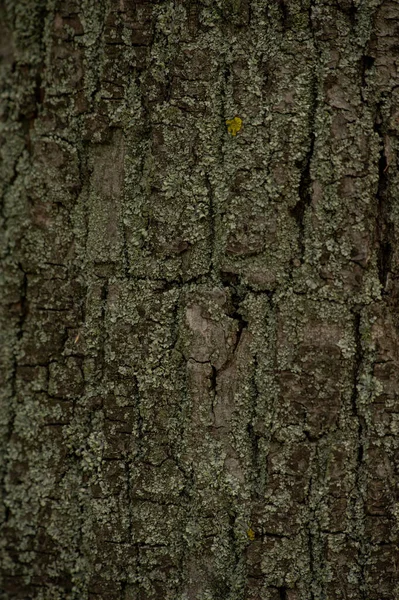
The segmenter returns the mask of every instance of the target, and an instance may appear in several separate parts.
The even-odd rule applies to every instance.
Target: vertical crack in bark
[[[364,96],[364,90],[367,86],[367,77],[371,70],[373,66],[375,61],[374,57],[365,54],[362,57],[360,62],[361,80],[361,90],[362,98],[364,101],[366,100]]]
[[[388,181],[388,165],[385,153],[384,142],[384,136],[382,118],[380,112],[380,108],[378,105],[374,125],[374,130],[378,135],[380,139],[380,154],[378,164],[378,185],[376,194],[377,204],[376,229],[376,235],[378,246],[378,256],[377,256],[379,280],[382,287],[382,293],[386,293],[389,272],[391,271],[392,253],[391,237],[392,235],[392,225],[389,221],[389,208]]]
[[[126,484],[127,503],[128,519],[128,546],[132,545],[133,541],[133,508],[131,487],[131,472],[132,458],[124,461]],[[122,599],[124,600],[126,598],[127,586],[127,582],[129,574],[126,570],[126,581],[122,582]]]
[[[17,328],[17,337],[18,341],[22,340],[24,323],[25,323],[28,312],[27,289],[27,274],[23,270],[22,266],[19,262],[18,268],[23,272],[23,277],[21,285],[20,297],[21,297],[20,303],[21,303],[20,315]]]
[[[323,503],[326,462],[325,447],[319,441],[314,448],[311,473],[309,480],[306,496],[306,503],[308,511],[308,517],[305,530],[307,534],[307,539],[309,563],[309,574],[310,578],[309,587],[310,600],[317,600],[326,597],[325,562],[325,556],[322,533],[323,529],[322,525],[324,502]]]
[[[132,461],[133,460],[129,459],[124,462],[125,468],[126,484],[126,488],[128,503],[128,517],[129,515],[128,524],[128,544],[132,543],[132,512],[131,483],[131,469]]]
[[[365,476],[364,467],[364,447],[366,431],[366,423],[364,417],[360,414],[359,401],[359,393],[360,379],[363,360],[363,356],[361,332],[361,314],[357,312],[354,316],[354,329],[355,353],[353,369],[353,382],[351,402],[353,415],[357,419],[358,425],[358,430],[357,434],[358,444],[356,460],[355,483],[355,495],[353,502],[357,521],[356,526],[356,534],[359,545],[359,556],[358,560],[360,571],[360,590],[362,600],[366,600],[365,577],[365,565],[366,557],[365,538],[363,534],[364,500],[362,488],[363,488]]]
[[[211,366],[210,386],[211,400],[211,410],[214,422],[215,422],[215,404],[217,396],[217,369],[212,364]]]
[[[283,586],[283,587],[278,588],[279,595],[279,599],[282,600],[287,600],[287,588]]]
[[[350,0],[349,5],[349,6],[344,3],[342,3],[342,5],[341,9],[347,16],[352,30],[355,31],[355,30],[357,23],[358,9],[354,3],[353,4],[353,0]]]
[[[278,0],[278,4],[280,8],[281,16],[281,20],[283,31],[284,34],[289,28],[289,17],[288,6],[286,0]]]
[[[353,374],[353,386],[351,400],[353,414],[358,418],[359,417],[358,410],[358,389],[362,359],[361,333],[360,329],[361,321],[361,317],[360,313],[354,313],[354,330],[355,352]]]
[[[299,199],[293,208],[290,209],[290,213],[297,223],[298,231],[298,242],[301,259],[303,261],[305,250],[305,225],[304,221],[306,210],[310,206],[312,197],[312,186],[311,167],[314,154],[315,140],[315,118],[317,107],[317,79],[314,75],[311,82],[311,102],[309,108],[308,118],[309,142],[309,149],[303,159],[295,165],[300,169],[301,173],[298,190]]]
[[[212,374],[211,372],[210,385],[210,389],[216,393],[217,381],[217,368],[212,365],[211,364]]]
[[[253,423],[250,421],[247,428],[251,447],[253,471],[253,493],[255,498],[261,498],[265,487],[266,461],[264,461],[263,468],[262,467],[260,459],[260,450],[259,446],[260,442],[260,436],[256,432]],[[257,403],[259,396],[259,391],[257,385],[256,378],[258,367],[258,357],[256,353],[254,357],[253,374],[252,380],[254,395],[253,393],[252,414],[252,420],[256,420],[256,413]]]
[[[315,513],[314,509],[310,507],[310,502],[312,494],[313,483],[313,479],[311,476],[309,483],[308,491],[307,496],[307,500],[309,508],[309,520],[307,524],[307,537],[308,545],[309,561],[310,581],[309,588],[310,600],[315,600],[315,594],[314,596],[313,586],[316,582],[315,565],[315,557],[314,540],[314,536],[312,532],[312,523],[315,519]]]
[[[233,562],[230,580],[228,587],[231,594],[234,594],[234,584],[236,579],[239,574],[239,567],[242,560],[242,554],[240,550],[238,542],[236,538],[235,531],[235,527],[237,516],[237,512],[233,508],[229,514],[229,537],[231,548],[232,560]]]
[[[231,296],[231,302],[233,307],[233,311],[231,314],[231,318],[233,318],[237,323],[238,330],[236,340],[233,351],[233,355],[234,355],[240,342],[243,332],[248,326],[248,321],[244,319],[240,310],[240,305],[243,300],[244,294],[246,293],[236,287],[235,285],[230,286]]]

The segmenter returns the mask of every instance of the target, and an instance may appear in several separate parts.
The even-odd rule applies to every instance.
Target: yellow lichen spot
[[[228,127],[228,132],[232,134],[234,136],[241,130],[242,126],[242,120],[240,117],[236,116],[232,119],[226,120],[226,124]]]
[[[255,538],[255,533],[253,529],[251,528],[249,528],[247,532],[248,537],[252,542]]]

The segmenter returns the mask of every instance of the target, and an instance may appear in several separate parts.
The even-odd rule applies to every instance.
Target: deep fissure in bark
[[[356,459],[356,482],[354,490],[353,503],[354,510],[358,509],[360,512],[358,527],[362,527],[364,518],[364,499],[362,493],[363,480],[364,476],[365,443],[367,436],[365,417],[361,414],[359,403],[359,394],[361,383],[361,375],[363,363],[363,354],[361,328],[362,324],[361,312],[355,312],[353,316],[355,351],[353,369],[353,378],[351,402],[353,414],[358,423],[358,443]],[[359,556],[358,561],[361,573],[360,590],[362,600],[366,600],[365,572],[366,554],[366,543],[362,536],[362,531],[358,531],[359,541]]]
[[[389,219],[390,206],[390,202],[388,194],[389,166],[385,152],[383,120],[381,114],[380,108],[378,105],[374,125],[374,131],[378,134],[380,141],[380,154],[378,164],[378,184],[376,193],[377,205],[377,217],[376,222],[378,250],[378,272],[383,294],[386,293],[388,276],[391,270],[392,264],[392,247],[391,243],[392,225]]]
[[[314,75],[311,85],[311,104],[309,108],[308,122],[309,132],[309,149],[302,160],[295,165],[300,169],[300,179],[298,189],[298,194],[299,198],[296,204],[290,211],[297,224],[298,230],[298,236],[299,252],[302,260],[303,260],[305,249],[305,222],[304,222],[306,210],[310,206],[312,198],[312,178],[311,173],[312,159],[314,155],[315,147],[315,117],[317,109],[317,79]]]

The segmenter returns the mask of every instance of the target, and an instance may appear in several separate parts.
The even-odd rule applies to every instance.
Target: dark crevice
[[[279,595],[279,599],[282,600],[287,600],[287,588],[285,587],[282,587],[278,588]]]
[[[216,214],[215,209],[214,196],[212,187],[208,173],[205,176],[205,184],[208,192],[209,210],[209,232],[211,253],[210,254],[210,268],[211,272],[214,272],[215,256],[215,243],[216,239],[215,224]]]
[[[191,356],[186,360],[195,362],[197,364],[207,364],[211,365],[210,360],[206,360],[202,361],[198,360]]]
[[[44,101],[45,90],[42,86],[42,79],[41,74],[42,73],[38,72],[35,79],[35,85],[34,94],[36,105],[36,116],[37,116],[39,108],[43,103]]]
[[[108,293],[108,279],[103,286],[101,292],[101,299],[102,303],[101,314],[101,320],[104,321],[106,312],[107,301]]]
[[[354,331],[355,353],[353,371],[353,381],[351,401],[352,409],[354,416],[358,417],[358,389],[360,372],[362,361],[361,333],[360,329],[361,319],[360,313],[356,313],[354,316]]]
[[[376,194],[377,204],[376,229],[376,235],[378,246],[377,260],[379,280],[382,287],[382,294],[387,293],[388,276],[391,270],[392,262],[392,246],[391,242],[393,226],[389,221],[388,177],[388,164],[384,149],[384,136],[382,120],[380,112],[380,107],[378,107],[374,124],[374,130],[379,136],[381,145],[378,166],[378,185]]]
[[[315,597],[313,589],[313,584],[315,581],[315,544],[314,535],[312,532],[312,523],[315,519],[315,510],[310,505],[311,496],[312,496],[313,479],[314,478],[310,477],[308,489],[306,496],[307,503],[309,508],[309,521],[307,524],[307,536],[309,559],[310,584],[309,589],[309,594],[310,600],[315,600]]]
[[[304,217],[306,209],[311,204],[311,179],[310,170],[312,155],[313,157],[315,136],[313,131],[312,131],[309,151],[301,163],[297,165],[301,169],[301,174],[298,191],[299,199],[295,206],[290,210],[297,223],[300,233],[299,243],[301,252],[301,256],[303,256],[304,250],[304,244],[303,240],[304,232]]]
[[[239,345],[242,335],[242,334],[248,327],[248,321],[243,318],[241,314],[237,309],[231,316],[237,323],[237,327],[238,327],[237,331],[235,344],[233,349],[233,353],[234,355]]]
[[[230,367],[233,362],[235,358],[236,351],[239,345],[242,335],[244,331],[248,326],[248,321],[245,319],[243,317],[239,307],[241,302],[241,293],[235,287],[230,288],[231,292],[231,310],[229,316],[236,321],[237,325],[236,336],[234,347],[232,348],[230,357],[227,360],[217,371],[219,373],[223,372]]]
[[[206,283],[211,272],[207,272],[185,279],[183,277],[178,279],[169,279],[145,277],[146,276],[129,275],[125,278],[131,281],[142,282],[149,282],[154,284],[158,284],[163,287],[159,291],[163,293],[179,287],[181,288],[195,283],[201,284],[202,283]],[[97,277],[105,277],[107,276],[102,276],[97,273]]]
[[[217,385],[217,368],[212,365],[211,364],[211,368],[210,385],[210,389],[216,393]]]
[[[262,540],[269,539],[275,539],[273,540],[282,539],[292,539],[292,536],[287,534],[283,534],[277,533],[275,532],[271,533],[267,531],[263,531],[260,537],[261,537]]]
[[[220,278],[224,286],[228,287],[229,286],[237,286],[239,283],[240,279],[238,274],[230,272],[226,272],[222,271],[220,273]]]
[[[130,265],[129,252],[127,238],[126,228],[123,222],[122,224],[122,244],[123,264],[123,268],[124,274],[126,279],[129,279],[130,275]]]
[[[349,5],[344,12],[346,13],[349,19],[349,21],[351,25],[352,30],[354,31],[357,23],[357,8],[353,2],[353,0],[352,0]]]
[[[362,89],[366,87],[367,85],[367,79],[370,72],[373,67],[375,60],[375,58],[371,56],[367,55],[363,55],[360,62],[361,80],[361,85]]]
[[[262,494],[261,488],[264,488],[261,484],[260,469],[261,469],[259,457],[259,448],[260,436],[256,432],[253,424],[250,422],[247,426],[247,431],[250,444],[250,449],[252,457],[253,481],[253,492],[255,497],[261,498]]]
[[[253,396],[252,409],[252,418],[253,422],[248,425],[248,430],[249,438],[251,443],[252,457],[254,468],[253,491],[255,498],[262,498],[264,495],[267,477],[267,462],[263,451],[261,455],[261,448],[260,444],[262,436],[257,433],[253,424],[256,420],[258,418],[264,418],[262,410],[259,417],[257,413],[258,402],[260,394],[257,383],[258,361],[258,357],[255,353],[254,358],[253,372],[252,379]]]
[[[145,451],[144,446],[145,437],[144,430],[144,420],[142,415],[141,408],[142,403],[139,391],[138,391],[135,397],[136,401],[135,406],[137,413],[137,457],[144,456]]]
[[[127,584],[128,586],[127,580],[122,580],[121,583],[121,589],[120,587],[121,592],[121,596],[122,600],[126,600],[127,596]],[[95,595],[97,595],[96,593]]]
[[[271,301],[276,291],[276,290],[265,289],[261,290],[254,288],[251,284],[247,283],[242,283],[240,276],[237,273],[225,271],[221,271],[219,275],[220,275],[220,280],[224,286],[231,289],[236,296],[238,296],[240,302],[242,302],[245,298],[249,291],[253,295],[258,296],[262,296],[266,295]]]
[[[366,592],[364,587],[365,577],[365,568],[366,554],[365,543],[362,533],[362,524],[364,513],[364,500],[362,492],[362,482],[364,478],[364,470],[363,466],[364,460],[364,455],[365,433],[366,423],[364,418],[359,412],[359,391],[361,372],[363,360],[362,340],[361,331],[361,317],[360,313],[354,313],[354,329],[355,353],[353,365],[353,377],[351,403],[353,415],[357,420],[358,424],[358,443],[356,459],[355,482],[354,490],[355,495],[352,499],[353,510],[358,515],[359,529],[357,536],[359,544],[359,553],[358,560],[361,574],[360,578],[361,582],[360,587],[360,592],[362,600],[366,600]]]
[[[232,507],[229,514],[229,526],[228,535],[230,543],[232,560],[232,577],[230,577],[230,581],[228,587],[231,595],[233,588],[235,576],[240,567],[240,563],[242,559],[242,554],[237,538],[236,540],[235,529],[237,517],[237,514]],[[228,597],[227,595],[224,597]]]
[[[309,592],[310,596],[310,600],[315,600],[315,596],[312,588],[312,584],[314,581],[315,574],[314,569],[314,561],[315,563],[314,554],[314,541],[313,536],[310,530],[310,527],[308,527],[308,540],[309,562],[309,567],[311,578],[311,582]]]
[[[365,422],[364,418],[359,413],[359,400],[358,398],[360,381],[360,377],[363,359],[361,332],[361,316],[359,312],[354,315],[354,338],[356,350],[355,353],[353,369],[353,377],[351,401],[352,411],[354,416],[358,421],[358,436],[357,469],[358,477],[364,456],[364,451],[363,442]]]
[[[210,383],[211,401],[211,411],[213,419],[213,422],[215,422],[215,402],[217,395],[217,369],[212,364],[211,367]]]
[[[126,482],[126,487],[128,514],[128,525],[127,530],[128,540],[128,544],[131,544],[133,540],[133,518],[132,491],[131,470],[132,460],[128,460],[124,462]],[[125,598],[125,587],[122,591],[122,597]],[[129,574],[130,573],[126,572],[126,578],[128,579]]]
[[[171,99],[173,88],[173,76],[168,76],[163,86],[163,99],[165,103],[169,103]],[[122,98],[123,100],[123,95]]]
[[[249,322],[244,318],[242,309],[241,307],[249,290],[247,286],[240,283],[240,279],[237,274],[228,272],[221,272],[221,281],[230,293],[231,308],[228,315],[237,322],[237,330],[236,339],[231,359],[222,367],[221,371],[228,367],[234,359],[236,352],[242,338],[243,332],[248,329]],[[265,483],[265,469],[261,466],[259,457],[260,451],[259,445],[260,437],[256,432],[254,424],[256,420],[256,410],[259,393],[256,383],[257,361],[256,355],[254,361],[253,373],[252,414],[247,425],[247,431],[252,461],[254,475],[253,480],[253,493],[255,497],[260,497]]]
[[[312,197],[312,185],[311,168],[315,145],[315,128],[314,123],[317,104],[317,80],[314,76],[311,86],[312,86],[311,94],[312,93],[311,103],[309,107],[308,119],[309,139],[309,150],[301,161],[296,162],[296,166],[301,172],[298,190],[299,199],[293,208],[290,209],[290,213],[295,220],[297,224],[299,234],[298,237],[298,242],[301,259],[303,261],[305,246],[304,237],[305,239],[305,230],[304,219],[307,208],[310,206]]]
[[[383,287],[383,294],[386,293],[386,288],[388,280],[388,276],[390,272],[391,268],[392,260],[392,246],[389,240],[386,239],[380,242],[380,247],[378,259],[379,269],[379,274],[380,282]],[[392,225],[389,225],[385,231],[388,238],[392,232]]]
[[[23,273],[23,277],[21,285],[20,298],[21,298],[20,303],[20,316],[18,324],[17,337],[18,341],[22,338],[23,334],[23,327],[29,311],[29,308],[27,298],[27,274],[23,271],[22,266],[20,263],[18,266]]]
[[[233,353],[238,345],[243,331],[248,327],[248,321],[243,316],[240,307],[247,293],[246,286],[239,283],[239,277],[235,274],[232,273],[220,272],[220,278],[223,284],[230,292],[230,296],[231,308],[228,315],[237,322],[238,328],[236,342]]]
[[[284,34],[289,28],[289,17],[288,8],[286,0],[278,0],[278,4],[280,8],[281,17],[281,21]]]
[[[195,478],[194,471],[188,472],[184,470],[179,466],[179,469],[184,473],[185,481],[183,489],[179,493],[179,497],[184,498],[186,502],[192,499],[195,482]]]
[[[175,350],[178,341],[179,335],[179,298],[177,298],[173,306],[171,313],[172,322],[171,323],[171,348]],[[145,310],[143,315],[142,313],[141,317],[145,316]]]

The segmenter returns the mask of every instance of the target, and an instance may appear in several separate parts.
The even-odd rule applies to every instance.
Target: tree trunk
[[[0,37],[1,64],[2,324],[1,487],[3,498],[1,549],[2,599],[81,600],[385,600],[398,598],[399,370],[398,272],[399,1],[395,0],[1,0]]]

